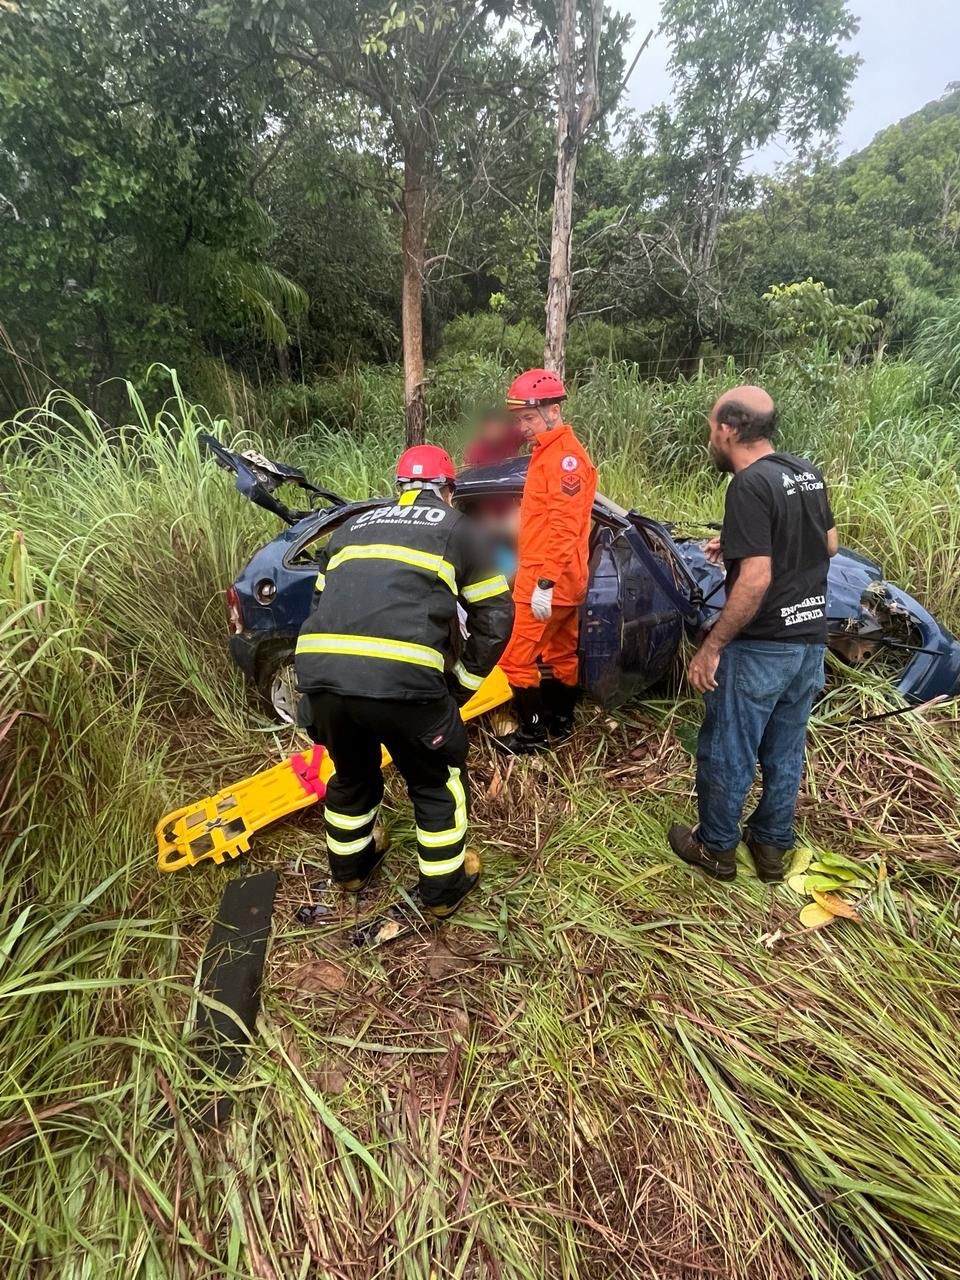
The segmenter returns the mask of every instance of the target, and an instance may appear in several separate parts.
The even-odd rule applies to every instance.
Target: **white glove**
[[[536,620],[546,623],[552,615],[552,606],[553,588],[543,588],[538,585],[533,591],[531,599],[531,610]]]

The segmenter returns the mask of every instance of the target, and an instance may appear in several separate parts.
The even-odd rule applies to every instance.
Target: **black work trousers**
[[[454,700],[448,696],[426,702],[375,699],[318,691],[306,694],[300,718],[330,754],[336,771],[327,784],[325,803],[326,838],[332,878],[341,882],[366,876],[377,859],[372,833],[382,798],[381,744],[386,748],[405,781],[414,809],[417,834],[420,896],[428,906],[456,903],[469,882],[463,868],[469,798],[466,763],[468,746],[466,729]]]

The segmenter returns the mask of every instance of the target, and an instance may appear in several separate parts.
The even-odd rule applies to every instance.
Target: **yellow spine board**
[[[209,859],[220,865],[249,850],[252,836],[263,828],[322,799],[333,767],[322,746],[314,746],[197,802],[167,814],[156,826],[159,872],[173,872]],[[511,698],[509,686],[499,667],[494,669],[460,713],[466,721],[501,706]],[[390,764],[390,756],[383,751],[383,766]]]

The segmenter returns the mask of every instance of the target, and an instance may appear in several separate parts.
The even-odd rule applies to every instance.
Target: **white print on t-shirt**
[[[798,488],[805,493],[824,490],[824,481],[818,478],[815,473],[809,471],[797,473],[791,476],[785,470],[782,474],[782,483],[788,497],[794,495]]]
[[[825,596],[820,595],[809,597],[798,603],[780,608],[780,614],[785,626],[789,627],[801,623],[822,619],[824,615]]]
[[[576,470],[578,466],[578,461],[576,457],[572,455],[567,455],[562,460],[561,465],[563,470],[569,472]]]

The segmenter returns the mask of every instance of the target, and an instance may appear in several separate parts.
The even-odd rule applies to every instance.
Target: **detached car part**
[[[217,917],[203,955],[200,983],[200,1000],[195,1034],[198,1056],[218,1074],[232,1079],[238,1075],[244,1063],[246,1048],[253,1036],[260,1005],[261,985],[278,879],[276,872],[267,872],[231,881],[225,888]],[[232,1107],[232,1099],[220,1096],[208,1107],[202,1118],[204,1124],[218,1126],[228,1118]],[[233,1015],[216,1006],[225,1006]]]

